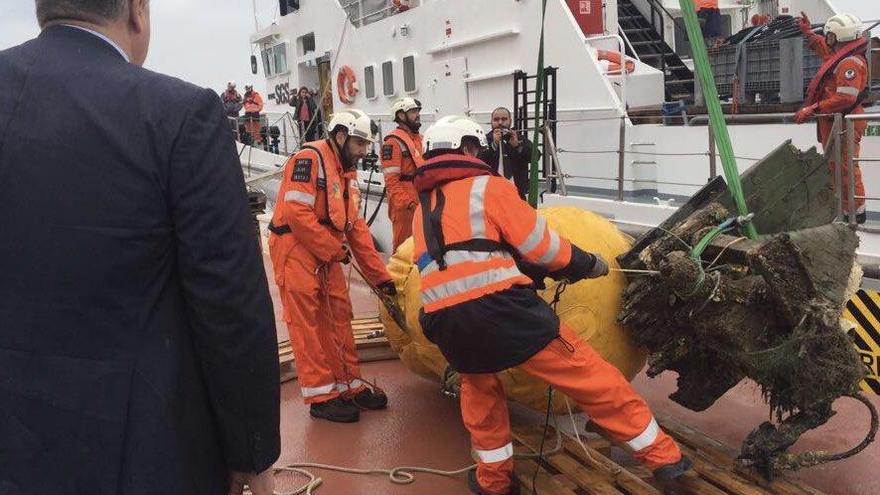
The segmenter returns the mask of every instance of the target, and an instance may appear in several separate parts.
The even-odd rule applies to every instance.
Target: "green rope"
[[[546,15],[547,0],[543,0],[542,13],[542,21],[538,61],[538,76],[536,86],[536,96],[534,106],[534,128],[530,175],[530,180],[528,200],[531,205],[536,208],[538,203],[539,160],[540,154],[537,144],[540,137],[540,132],[541,110],[543,109],[544,91],[544,23]]]
[[[717,89],[709,62],[706,46],[699,24],[693,0],[679,0],[690,44],[692,49],[696,72],[704,95],[710,118],[710,124],[715,134],[729,191],[733,198],[740,215],[744,218],[748,216],[748,209],[744,196],[737,166],[730,137],[721,107]],[[758,238],[758,233],[752,221],[747,221],[744,225],[747,237],[754,239]]]

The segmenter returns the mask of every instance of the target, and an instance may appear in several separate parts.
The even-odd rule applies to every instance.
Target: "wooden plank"
[[[569,476],[579,486],[588,493],[605,494],[658,495],[659,493],[655,488],[630,473],[597,451],[587,446],[589,454],[585,452],[576,441],[564,434],[561,453],[548,456],[546,460],[551,466]],[[536,428],[514,428],[513,435],[517,442],[534,452],[538,451],[543,430]],[[556,440],[556,432],[549,427],[549,435],[545,442],[545,451],[554,448]]]
[[[781,495],[823,495],[823,493],[799,481],[783,477],[777,478],[769,482],[753,469],[741,465],[737,460],[738,452],[731,448],[701,433],[671,417],[659,415],[658,420],[664,430],[676,439],[680,444],[691,448],[722,469],[735,473],[749,482],[771,493]]]
[[[771,495],[769,492],[754,485],[730,471],[722,469],[703,460],[699,459],[694,461],[694,470],[698,472],[701,476],[721,488],[734,495]]]
[[[659,491],[632,471],[621,467],[596,450],[591,450],[588,444],[588,453],[573,439],[566,437],[563,442],[563,446],[566,451],[585,465],[592,465],[607,472],[614,482],[615,486],[624,492],[631,495],[659,495]],[[642,468],[642,473],[647,473],[647,478],[652,479],[650,471]]]
[[[515,467],[514,474],[515,478],[520,484],[522,492],[528,494],[535,494],[532,490],[532,482],[534,477],[536,491],[541,495],[576,495],[575,491],[566,487],[555,480],[553,475],[547,472],[543,467],[539,467],[535,461],[528,459],[519,459],[515,461]],[[537,468],[537,476],[534,475]]]

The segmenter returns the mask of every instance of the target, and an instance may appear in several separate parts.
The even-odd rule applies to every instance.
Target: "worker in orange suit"
[[[482,128],[466,117],[443,117],[425,133],[426,163],[417,171],[414,183],[420,199],[413,226],[415,244],[414,259],[420,272],[423,312],[419,320],[428,339],[437,344],[452,368],[461,374],[461,412],[477,458],[477,468],[468,475],[472,493],[495,495],[512,493],[513,449],[504,389],[495,373],[514,366],[541,379],[574,400],[589,417],[654,472],[661,483],[673,483],[692,465],[673,440],[661,430],[644,400],[637,395],[623,375],[559,320],[552,307],[537,295],[535,282],[526,273],[574,281],[608,275],[609,267],[599,255],[584,252],[548,228],[546,221],[519,196],[515,186],[495,173],[475,155],[487,142]]]
[[[370,389],[361,377],[351,324],[352,308],[346,279],[341,265],[349,262],[352,254],[369,282],[391,296],[396,293],[393,282],[375,248],[367,224],[358,214],[360,199],[356,171],[357,162],[366,154],[367,146],[377,138],[378,126],[360,110],[351,109],[334,114],[329,124],[329,139],[306,143],[286,164],[270,229],[270,254],[282,301],[303,398],[310,407],[311,416],[337,422],[358,422],[361,409],[377,410],[387,407],[387,397],[380,391]]]
[[[421,103],[413,98],[405,97],[396,101],[391,108],[391,113],[398,126],[385,137],[382,149],[382,164],[387,194],[389,199],[388,212],[393,228],[393,248],[395,252],[399,245],[412,235],[412,219],[418,200],[412,182],[416,169],[422,164],[422,137],[419,131],[421,124],[420,119]]]
[[[718,0],[695,0],[695,6],[703,35],[709,47],[715,47],[719,45],[723,39],[723,21]]]
[[[261,121],[260,113],[262,112],[264,105],[262,97],[258,92],[254,90],[252,85],[246,85],[244,99],[245,123],[245,131],[252,136],[254,143],[259,143],[263,140],[260,135]]]
[[[810,85],[804,105],[795,116],[796,123],[803,123],[816,114],[864,114],[862,103],[868,93],[869,75],[866,53],[867,41],[863,36],[863,23],[856,17],[849,14],[838,14],[827,20],[823,36],[813,33],[809,18],[802,12],[800,27],[810,46],[825,61]],[[860,165],[854,161],[855,202],[854,208],[857,223],[861,224],[866,221],[865,191]],[[848,161],[849,151],[845,141],[841,141],[841,164],[843,209],[848,222],[854,206],[849,204],[849,178]],[[827,116],[818,118],[817,130],[818,140],[826,149],[830,146],[834,117]],[[868,121],[855,121],[854,160],[860,156],[860,143],[867,127]],[[836,175],[836,159],[830,163],[832,174]]]

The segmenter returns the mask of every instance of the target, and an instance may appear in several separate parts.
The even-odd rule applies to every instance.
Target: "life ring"
[[[393,0],[392,4],[393,4],[394,8],[401,12],[409,10],[411,7],[411,0]]]
[[[626,62],[626,73],[632,73],[635,69],[635,62],[631,59],[622,55],[621,53],[609,50],[600,50],[597,51],[598,59],[610,62],[608,69],[608,74],[620,74],[622,61],[625,58]]]
[[[340,68],[337,78],[337,89],[339,100],[346,104],[352,104],[359,91],[356,77],[353,70],[350,66],[345,65]]]

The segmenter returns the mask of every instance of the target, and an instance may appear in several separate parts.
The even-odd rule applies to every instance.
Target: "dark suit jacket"
[[[258,471],[269,467],[279,455],[279,387],[276,333],[267,282],[248,207],[241,169],[221,103],[214,92],[128,64],[110,45],[89,33],[58,25],[45,30],[37,39],[0,53],[0,494],[68,495],[225,494],[229,470]]]
[[[485,162],[498,173],[509,179],[513,179],[521,198],[526,198],[529,188],[529,171],[532,155],[532,143],[520,133],[520,149],[513,149],[507,142],[502,142],[501,148],[503,152],[503,156],[501,162],[503,170],[499,170],[499,150],[494,143],[491,130],[487,137],[489,145],[478,154],[478,158]]]

